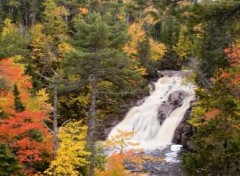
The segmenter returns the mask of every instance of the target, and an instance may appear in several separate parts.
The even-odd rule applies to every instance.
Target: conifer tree
[[[15,155],[11,153],[11,152],[8,148],[6,144],[0,144],[0,175],[3,176],[7,176],[11,175],[20,176],[20,171],[19,173],[20,167],[18,164],[18,161]]]
[[[89,81],[90,90],[91,94],[89,110],[89,117],[88,138],[90,145],[91,156],[90,161],[90,175],[93,176],[94,172],[95,158],[95,133],[97,109],[97,102],[99,95],[100,86],[102,82],[107,82],[112,84],[110,92],[117,91],[130,91],[132,86],[141,83],[141,77],[139,73],[135,68],[136,61],[130,60],[127,55],[122,49],[127,40],[127,32],[126,27],[123,22],[119,21],[112,22],[111,20],[104,21],[104,18],[99,13],[93,12],[88,15],[85,19],[80,16],[77,17],[74,22],[74,30],[75,28],[73,44],[76,50],[76,51],[71,54],[66,62],[66,73],[75,75],[76,81],[90,80]]]
[[[20,92],[19,92],[17,84],[14,84],[13,94],[14,96],[14,107],[16,112],[21,112],[25,110],[25,107],[21,100]]]

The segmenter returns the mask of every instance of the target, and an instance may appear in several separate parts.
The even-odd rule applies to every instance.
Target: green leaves
[[[1,45],[0,52],[0,58],[11,57],[18,55],[25,55],[28,53],[27,46],[29,42],[29,37],[24,28],[22,27],[24,26],[19,26],[15,24],[12,23],[10,19],[5,19],[4,24],[4,26],[1,33],[0,34],[0,47]]]

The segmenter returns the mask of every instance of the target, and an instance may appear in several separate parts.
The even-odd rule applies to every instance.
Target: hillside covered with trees
[[[127,171],[124,166],[129,161],[139,164],[144,160],[131,152],[120,152],[110,157],[106,157],[97,142],[106,138],[104,131],[113,121],[119,120],[134,102],[148,94],[148,83],[157,80],[157,70],[192,70],[191,82],[197,86],[196,95],[196,100],[192,105],[191,119],[187,122],[193,127],[194,133],[190,139],[194,147],[191,151],[185,152],[182,157],[186,175],[218,175],[229,176],[240,175],[240,0],[126,0],[0,0],[0,176],[16,175],[39,175],[78,176],[82,175],[117,176],[136,175]],[[114,141],[108,141],[110,145],[128,145],[122,142],[123,137],[127,138],[132,133],[123,133]]]

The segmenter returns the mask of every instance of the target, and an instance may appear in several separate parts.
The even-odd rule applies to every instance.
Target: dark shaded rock
[[[171,95],[170,93],[169,100],[171,103],[171,104],[175,106],[176,108],[181,106],[183,101],[187,94],[186,92],[182,91],[177,91],[173,92]]]
[[[168,98],[168,100],[163,102],[159,107],[158,110],[158,118],[161,125],[163,122],[168,116],[169,115],[177,108],[181,106],[183,101],[187,94],[186,92],[182,91],[176,91],[172,93],[171,93]]]
[[[110,128],[105,128],[104,131],[104,136],[108,136],[108,135],[111,131],[112,127],[108,127]]]
[[[185,114],[185,115],[182,121],[176,129],[175,132],[173,140],[173,143],[180,144],[184,146],[182,147],[186,150],[194,151],[194,146],[190,140],[190,137],[194,134],[195,128],[191,126],[191,125],[187,123],[187,120],[191,119],[191,115],[192,107],[191,105],[190,107]]]
[[[191,151],[195,151],[195,146],[194,145],[191,141],[187,140],[186,143],[185,148]]]
[[[136,106],[140,106],[141,105],[145,102],[145,98],[143,99],[142,99],[138,101],[137,100]]]
[[[166,119],[167,115],[171,112],[173,108],[172,109],[172,105],[171,103],[167,101],[168,102],[164,102],[159,106],[158,111],[158,118],[161,125],[165,119]]]

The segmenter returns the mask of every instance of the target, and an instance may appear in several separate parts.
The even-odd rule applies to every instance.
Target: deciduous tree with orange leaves
[[[0,77],[6,84],[7,88],[1,89],[0,98],[0,108],[1,112],[0,117],[0,139],[1,143],[7,144],[12,151],[17,156],[18,160],[22,166],[25,175],[32,175],[36,171],[35,167],[40,165],[44,166],[48,161],[52,150],[51,137],[47,129],[43,124],[44,120],[48,119],[48,113],[50,109],[46,109],[51,107],[47,104],[46,94],[43,89],[41,92],[34,96],[30,95],[30,90],[32,87],[29,76],[24,74],[24,65],[17,63],[12,59],[2,59],[0,62]],[[32,103],[36,104],[33,106],[30,104]]]

